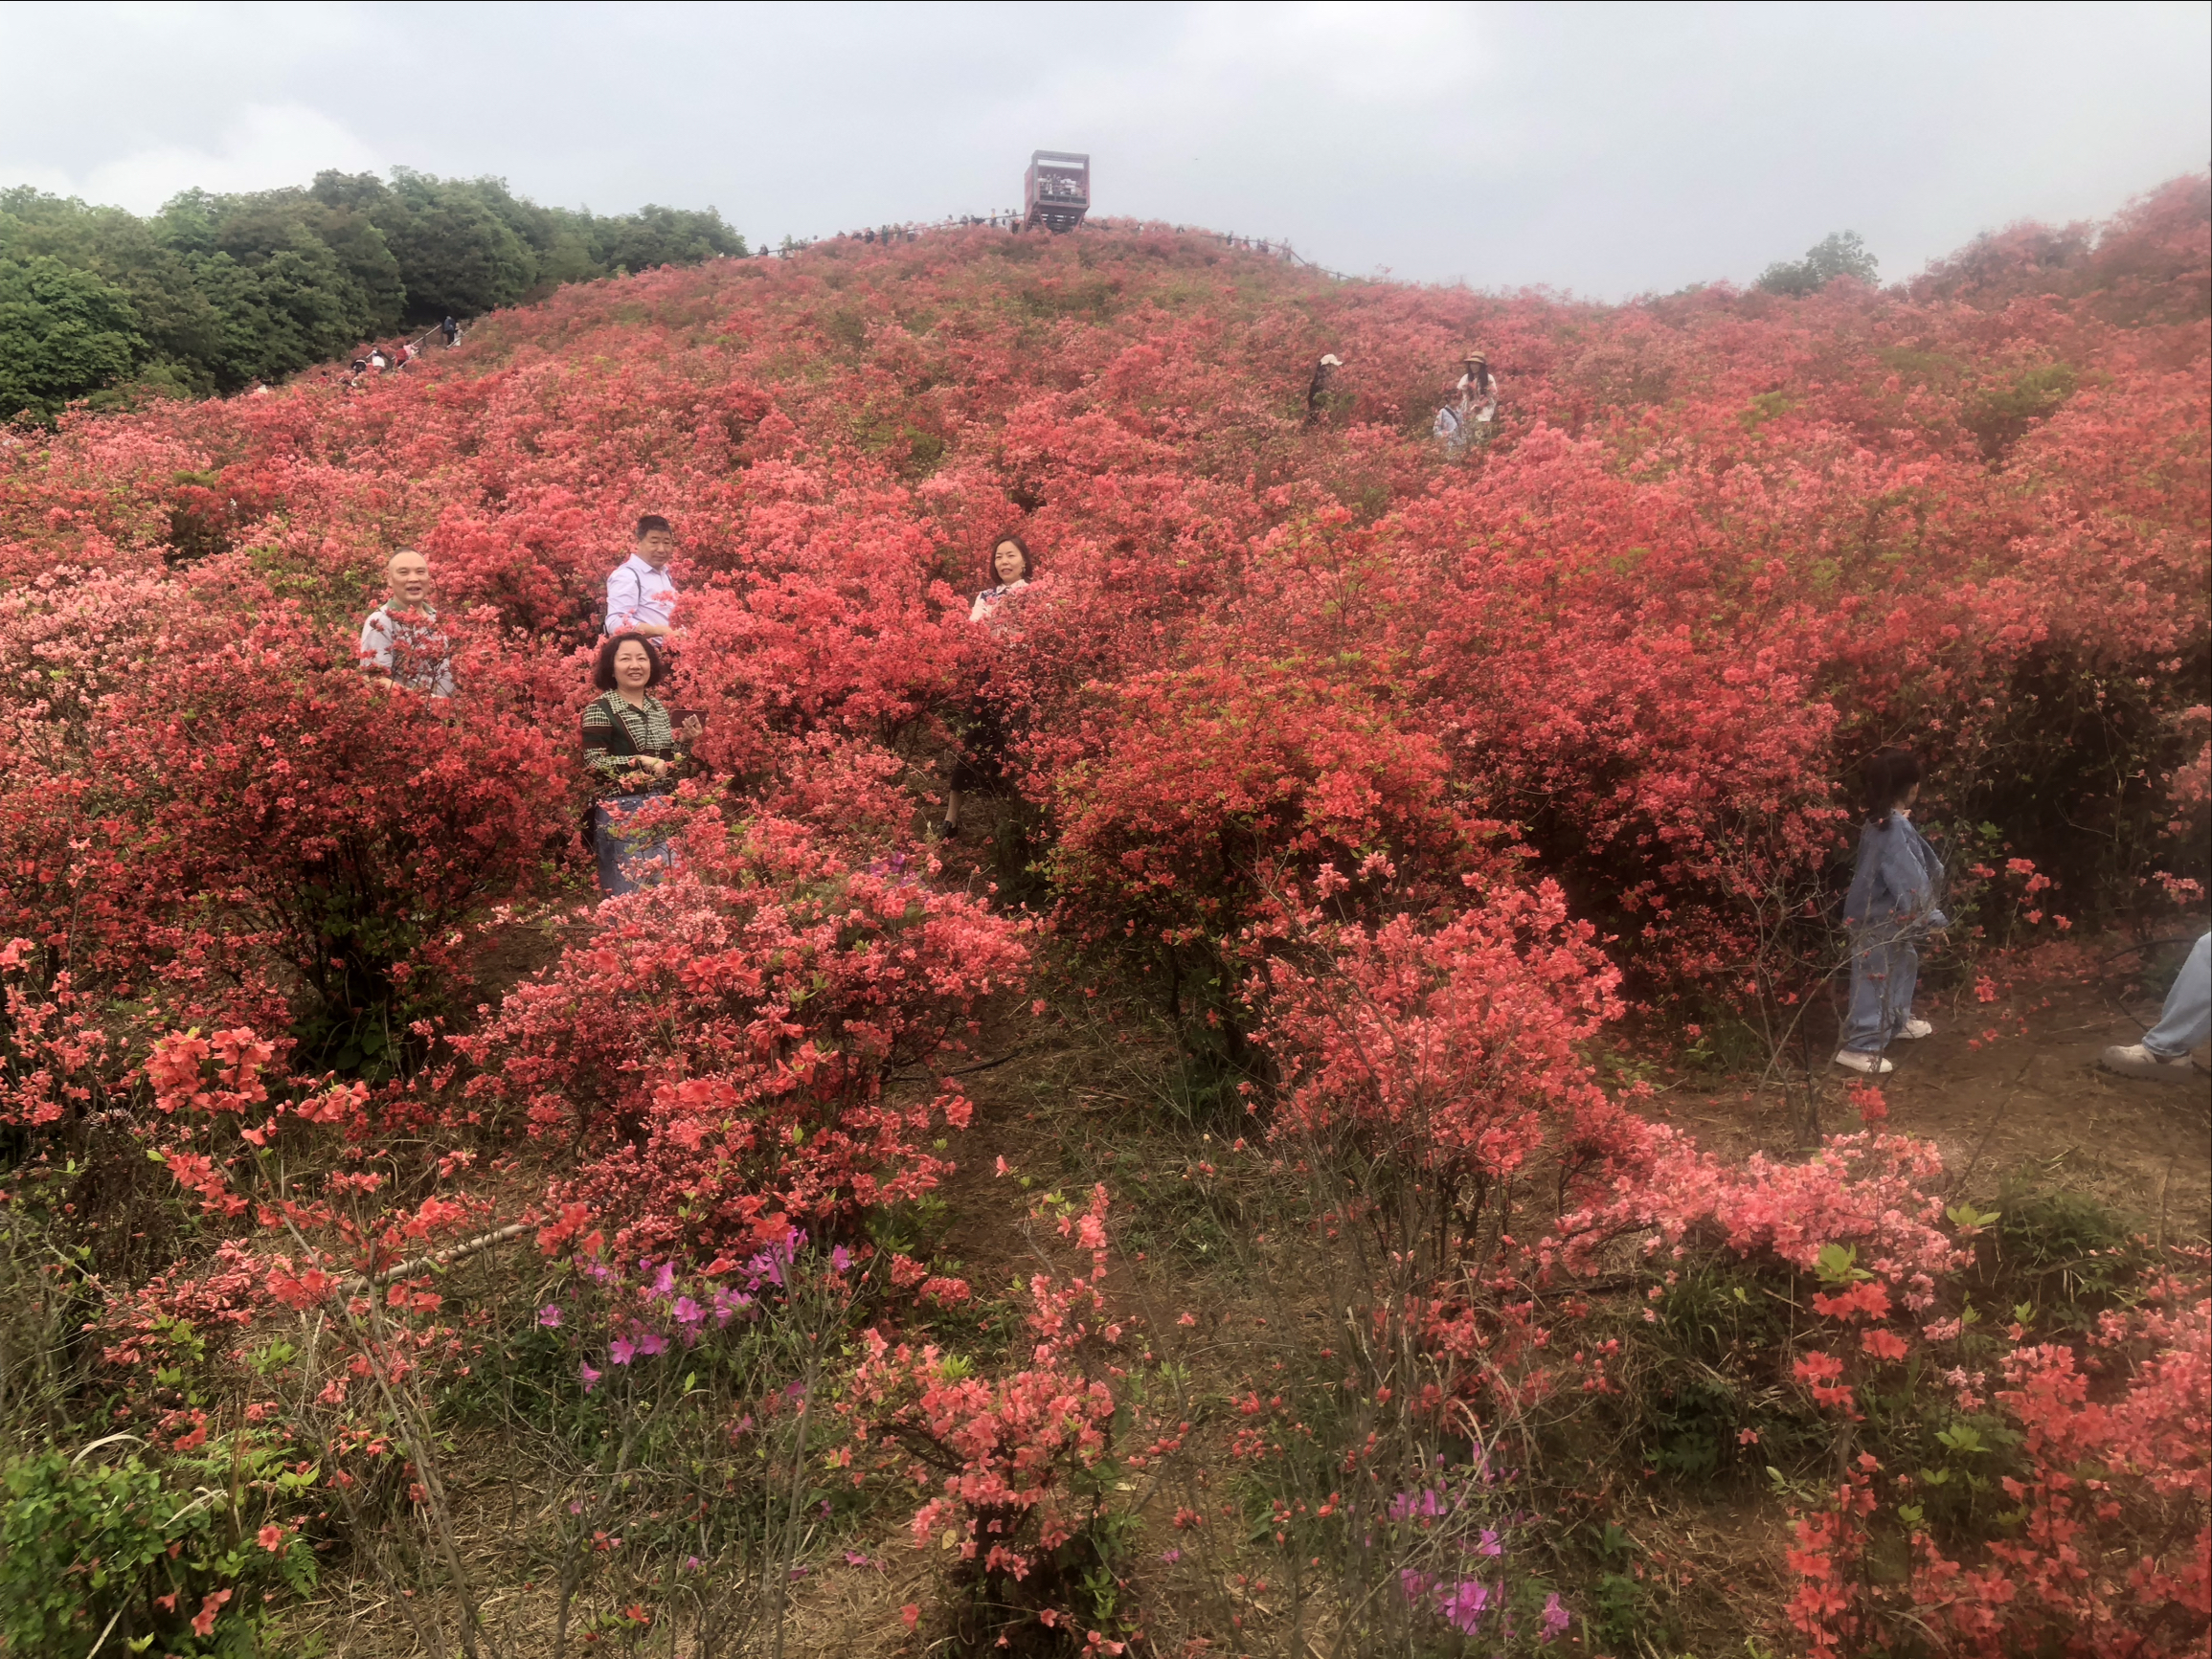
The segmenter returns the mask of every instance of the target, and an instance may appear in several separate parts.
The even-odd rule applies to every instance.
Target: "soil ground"
[[[1204,1129],[1164,1109],[1173,1059],[1141,1024],[1109,1025],[1078,1001],[1038,1018],[1011,999],[996,1011],[964,1086],[978,1107],[959,1172],[943,1187],[932,1250],[985,1297],[1000,1295],[1046,1264],[1050,1231],[1031,1217],[1037,1196],[1053,1187],[1076,1195],[1100,1178],[1112,1186],[1120,1252],[1111,1292],[1185,1369],[1189,1414],[1199,1418],[1298,1348],[1327,1340],[1328,1316],[1300,1288],[1295,1254],[1238,1233],[1264,1224],[1270,1197],[1210,1177],[1223,1149]],[[1960,1196],[1987,1204],[2011,1181],[2087,1192],[2111,1205],[2146,1235],[2173,1244],[2212,1237],[2212,1077],[2203,1064],[2181,1085],[2120,1079],[2096,1067],[2103,1046],[2135,1040],[2156,1009],[2139,984],[2119,976],[2037,988],[2031,998],[1991,1009],[1966,994],[1923,1003],[1936,1035],[1894,1050],[1899,1068],[1885,1085],[1890,1129],[1936,1140]],[[1789,1535],[1780,1507],[1763,1495],[1654,1490],[1632,1530],[1685,1615],[1673,1653],[1744,1649],[1747,1635],[1772,1642]],[[1282,1588],[1266,1588],[1267,1563],[1229,1548],[1163,1562],[1159,1543],[1178,1504],[1214,1495],[1223,1431],[1201,1427],[1184,1455],[1135,1498],[1148,1524],[1136,1576],[1155,1652],[1294,1653]],[[897,1513],[886,1509],[876,1536],[842,1543],[793,1586],[780,1653],[864,1658],[922,1650],[900,1615],[909,1603],[929,1607],[938,1562],[914,1551]],[[1685,1069],[1658,1075],[1653,1108],[1718,1152],[1802,1151],[1805,1121],[1748,1077]],[[330,1654],[378,1659],[423,1652],[396,1621],[372,1611],[387,1591],[346,1582],[327,1585],[316,1628]],[[492,1001],[586,930],[574,916],[551,915],[500,931],[480,965],[480,997]],[[499,1574],[493,1530],[550,1501],[528,1470],[492,1468],[460,1503],[485,1526],[482,1558],[492,1581]],[[1838,1072],[1815,1085],[1826,1130],[1856,1128]],[[1309,1617],[1296,1644],[1324,1653],[1327,1633]]]
[[[2144,1234],[2164,1243],[2212,1243],[2212,1073],[2201,1049],[2193,1076],[2178,1085],[2116,1077],[2096,1065],[2106,1045],[2134,1042],[2156,1017],[2156,998],[2125,974],[2037,988],[2032,997],[1985,1007],[1967,991],[1923,1004],[1936,1034],[1893,1050],[1898,1069],[1885,1081],[1890,1131],[1935,1140],[1959,1196],[1989,1207],[2010,1184],[2088,1193],[2109,1203]],[[951,1212],[941,1246],[982,1290],[1034,1271],[1042,1259],[1027,1243],[1025,1190],[993,1173],[995,1158],[1043,1180],[1107,1178],[1151,1251],[1117,1273],[1116,1290],[1162,1332],[1185,1310],[1199,1314],[1198,1339],[1181,1350],[1196,1392],[1219,1391],[1266,1373],[1279,1348],[1269,1319],[1319,1340],[1318,1316],[1248,1255],[1225,1249],[1217,1266],[1197,1256],[1184,1206],[1159,1200],[1162,1161],[1205,1157],[1203,1132],[1163,1127],[1155,1090],[1165,1060],[1153,1043],[1116,1044],[1108,1032],[1036,1022],[1025,1037],[1017,1018],[990,1034],[1009,1061],[965,1081],[978,1104],[969,1157],[943,1192]],[[1772,1639],[1790,1534],[1780,1506],[1761,1494],[1705,1494],[1682,1490],[1650,1491],[1636,1540],[1656,1558],[1691,1627],[1680,1651],[1743,1650],[1747,1634]],[[900,1652],[908,1645],[898,1607],[924,1597],[927,1577],[903,1537],[886,1536],[872,1585],[851,1576],[824,1581],[795,1613],[816,1651],[859,1655]],[[1203,1637],[1215,1652],[1291,1652],[1280,1612],[1228,1583],[1164,1571],[1148,1560],[1141,1580],[1160,1653]],[[1801,1153],[1803,1126],[1740,1076],[1693,1076],[1663,1083],[1655,1109],[1717,1152]],[[1817,1080],[1826,1131],[1857,1128],[1837,1070]],[[1154,1167],[1142,1184],[1115,1178],[1139,1157]]]

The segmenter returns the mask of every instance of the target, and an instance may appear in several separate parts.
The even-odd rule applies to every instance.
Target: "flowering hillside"
[[[5,1234],[0,1652],[248,1653],[350,1585],[407,1586],[374,1624],[393,1650],[768,1652],[827,1575],[888,1559],[915,1588],[840,1637],[870,1649],[1621,1652],[1665,1644],[1657,1568],[1625,1554],[1627,1481],[1708,1479],[1792,1518],[1759,1641],[1812,1653],[2202,1652],[2212,1605],[2204,1259],[2114,1237],[2088,1280],[2029,1281],[1930,1143],[1881,1132],[1882,1093],[1821,1083],[1858,766],[1884,743],[1920,753],[1965,960],[1992,996],[2021,952],[2201,898],[2212,775],[2212,244],[2202,178],[2178,180],[2099,227],[1990,236],[1898,290],[1840,279],[1803,298],[1709,288],[1617,306],[1345,280],[1158,227],[1105,225],[1057,238],[979,228],[568,286],[397,375],[18,429],[0,455],[0,1193]],[[680,625],[667,703],[703,718],[698,773],[660,810],[683,856],[658,886],[596,902],[576,737],[607,577],[645,513],[674,522]],[[1745,1034],[1746,1082],[1794,1067],[1794,1154],[1703,1151],[1651,1113],[1652,1065],[1712,1030]],[[1298,1240],[1308,1337],[1256,1371],[1210,1369],[1184,1283],[1197,1205],[1255,1272]],[[1071,1148],[1103,1067],[1149,1055],[1115,1173],[1009,1165],[1002,1064],[1087,1041],[1100,1069],[1027,1074]],[[398,547],[427,557],[460,689],[439,700],[359,674],[352,644]],[[960,1216],[998,1201],[1037,1242],[1011,1289],[955,1257]],[[1500,415],[1461,449],[1431,436],[1467,350],[1501,377]],[[948,769],[998,730],[1004,780],[941,841]],[[1037,580],[978,626],[968,609],[1004,535],[1034,549]],[[538,1513],[491,1545],[483,1450]],[[1652,1426],[1676,1367],[1727,1433]]]

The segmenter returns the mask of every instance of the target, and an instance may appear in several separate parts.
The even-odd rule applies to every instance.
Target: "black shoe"
[[[941,822],[937,827],[939,839],[943,841],[954,841],[959,838],[959,830],[958,823],[948,819]]]

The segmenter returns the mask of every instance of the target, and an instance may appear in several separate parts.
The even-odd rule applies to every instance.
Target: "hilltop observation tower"
[[[1034,152],[1025,181],[1025,227],[1062,232],[1071,230],[1082,222],[1090,206],[1089,155],[1040,149]]]

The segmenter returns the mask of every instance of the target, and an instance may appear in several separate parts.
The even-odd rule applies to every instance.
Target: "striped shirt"
[[[670,787],[667,779],[651,778],[634,787],[628,779],[638,756],[648,755],[668,761],[677,757],[669,710],[658,700],[647,694],[642,709],[633,708],[619,692],[609,692],[586,706],[581,717],[582,738],[587,767],[605,784],[617,786],[624,793],[652,793],[655,789]]]

